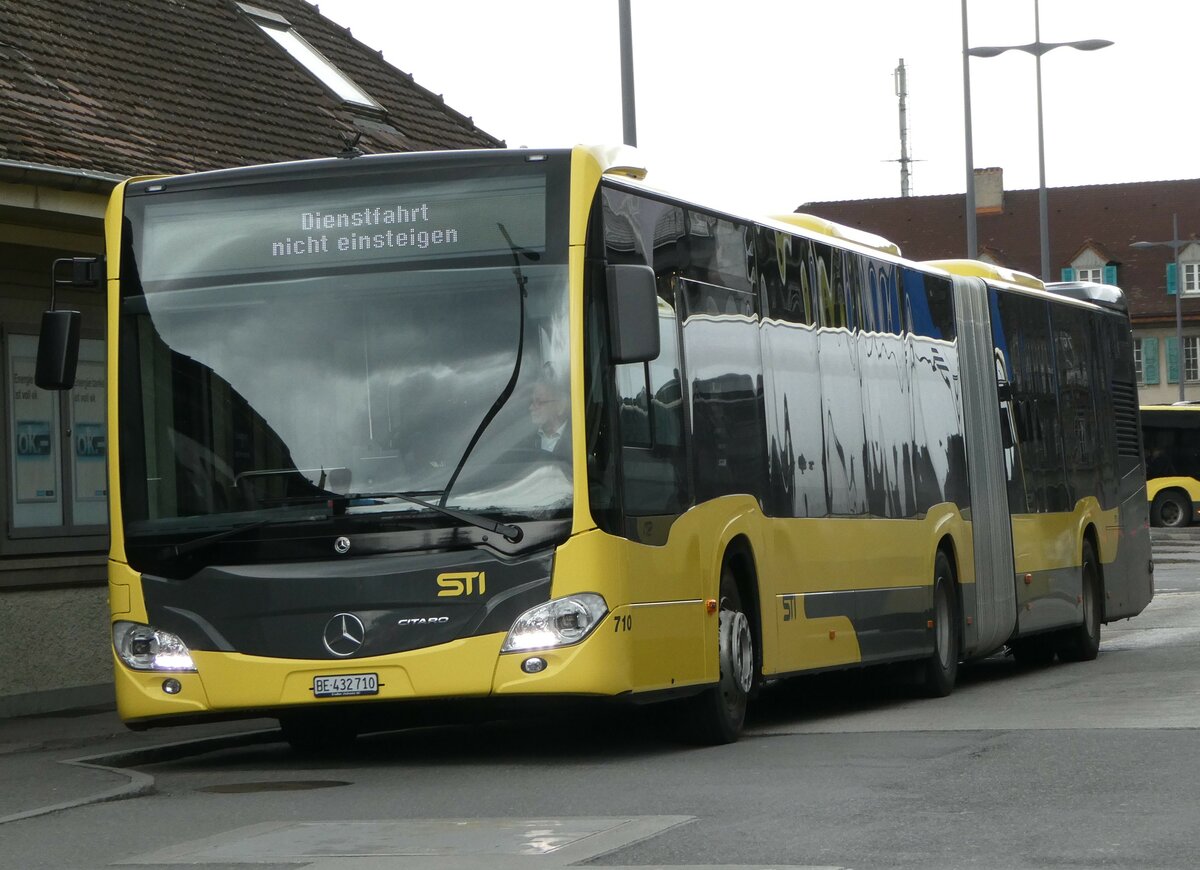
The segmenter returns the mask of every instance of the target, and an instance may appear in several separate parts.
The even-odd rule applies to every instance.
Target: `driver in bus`
[[[533,447],[565,461],[570,459],[571,444],[566,391],[551,378],[541,378],[535,384],[529,406],[531,421],[537,430],[532,440]]]

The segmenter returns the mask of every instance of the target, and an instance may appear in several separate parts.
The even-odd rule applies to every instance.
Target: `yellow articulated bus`
[[[1183,403],[1174,405],[1147,405],[1140,408],[1146,466],[1147,486],[1151,523],[1156,526],[1181,528],[1200,520],[1200,404]]]
[[[442,701],[529,703],[595,699],[666,703],[699,741],[732,742],[742,728],[748,702],[765,681],[816,671],[907,661],[930,696],[951,692],[960,662],[1008,649],[1027,659],[1096,657],[1102,623],[1140,613],[1154,593],[1129,320],[1120,290],[1095,284],[1052,285],[977,262],[910,263],[883,239],[802,215],[750,220],[650,189],[630,151],[580,148],[373,155],[129,181],[115,190],[107,216],[112,638],[119,714],[134,729],[216,716],[275,716],[296,746],[345,738]],[[78,314],[46,313],[38,369],[43,386],[69,387]]]

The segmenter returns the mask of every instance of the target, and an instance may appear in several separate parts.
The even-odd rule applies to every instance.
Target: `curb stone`
[[[0,817],[0,825],[94,804],[138,797],[155,792],[155,780],[151,775],[126,768],[164,762],[224,749],[274,742],[280,739],[279,731],[273,728],[249,732],[191,740],[126,750],[121,750],[55,762],[101,771],[128,778],[127,783],[87,796]]]

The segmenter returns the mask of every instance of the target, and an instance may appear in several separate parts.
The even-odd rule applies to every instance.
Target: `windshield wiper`
[[[397,498],[421,507],[458,520],[466,524],[501,535],[508,541],[515,544],[521,541],[524,536],[523,530],[519,526],[498,522],[480,514],[455,509],[420,499],[409,493],[398,491],[387,491],[385,492],[370,492],[352,493],[336,496],[334,500],[343,504],[355,499],[386,498]]]
[[[213,544],[231,537],[258,529],[279,521],[278,519],[265,519],[237,525],[222,531],[192,539],[166,548],[167,555],[178,557],[203,549]]]
[[[185,541],[165,548],[163,553],[167,556],[179,557],[205,548],[220,541],[268,526],[308,520],[317,518],[310,514],[285,516],[274,516],[235,525],[226,529]],[[332,507],[329,496],[316,499],[310,496],[296,498],[295,501],[313,501]]]
[[[514,265],[513,272],[518,292],[519,309],[518,338],[514,367],[505,386],[479,424],[457,463],[439,499],[439,507],[443,509],[451,491],[474,449],[484,432],[514,392],[518,381],[522,363],[526,314],[527,279],[522,272],[520,258],[522,254],[532,261],[540,260],[540,254],[518,246],[513,242],[509,233],[503,223],[496,223],[512,252]]]

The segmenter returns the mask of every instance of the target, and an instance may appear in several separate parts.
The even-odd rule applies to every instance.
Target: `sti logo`
[[[438,597],[454,597],[486,594],[486,574],[482,572],[460,572],[439,574],[436,579],[437,585],[439,586]]]

